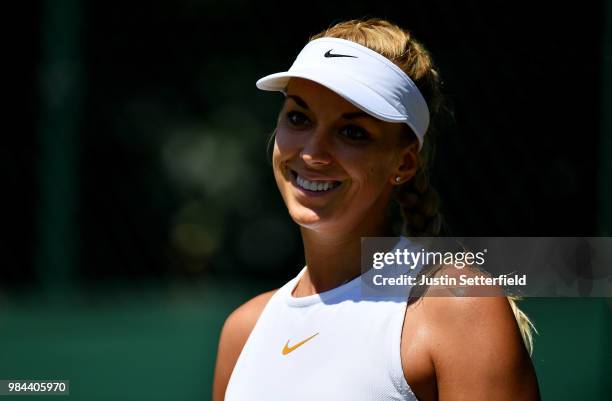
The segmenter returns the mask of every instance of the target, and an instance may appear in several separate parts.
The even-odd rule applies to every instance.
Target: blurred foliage
[[[207,399],[219,327],[230,310],[258,292],[278,286],[295,274],[304,263],[298,229],[290,220],[277,191],[265,151],[281,102],[281,95],[256,91],[254,82],[261,76],[286,69],[310,36],[339,20],[369,16],[385,17],[409,29],[429,48],[438,64],[456,119],[438,138],[432,180],[442,196],[444,213],[455,235],[596,235],[598,231],[598,154],[601,114],[600,93],[605,2],[571,3],[463,1],[314,1],[303,3],[191,0],[136,2],[52,0],[23,3],[19,12],[23,20],[10,40],[15,43],[12,76],[19,89],[12,100],[19,108],[0,148],[4,219],[0,256],[0,339],[9,349],[0,362],[0,377],[62,376],[73,380],[74,399],[113,399],[131,383],[167,383],[158,391],[126,390],[126,399]],[[610,305],[602,300],[530,300],[524,303],[540,330],[534,358],[546,399],[598,399],[609,390]],[[45,288],[66,280],[70,283],[50,294],[17,291],[24,287]],[[66,263],[57,274],[43,250]],[[97,373],[115,381],[103,388]],[[67,142],[61,127],[75,128]],[[72,26],[62,24],[62,18],[72,16]]]
[[[309,36],[338,20],[368,16],[382,16],[410,29],[433,53],[445,82],[445,91],[454,109],[454,123],[438,136],[432,179],[443,198],[443,212],[456,235],[593,235],[597,231],[597,158],[584,155],[596,154],[599,130],[600,49],[603,26],[601,2],[576,7],[530,3],[528,14],[523,3],[497,4],[486,2],[387,2],[374,5],[364,1],[324,3],[312,2],[298,10],[276,2],[155,1],[144,4],[137,2],[86,2],[66,1],[49,3],[60,17],[72,3],[80,13],[75,28],[79,41],[64,41],[67,32],[54,32],[49,26],[45,3],[36,3],[30,28],[46,40],[30,39],[30,45],[41,44],[28,60],[35,66],[22,74],[23,85],[35,93],[44,93],[38,75],[44,54],[57,54],[61,61],[52,72],[53,83],[69,76],[79,90],[67,101],[79,106],[64,118],[77,124],[78,134],[71,142],[77,157],[71,168],[79,174],[73,193],[65,192],[63,204],[74,205],[78,243],[72,271],[85,280],[219,275],[231,277],[238,273],[284,281],[302,262],[298,230],[287,217],[266,159],[266,143],[281,103],[281,95],[256,91],[254,81],[265,74],[286,69]],[[28,234],[45,206],[45,191],[28,166],[37,166],[39,172],[51,171],[43,156],[47,145],[32,138],[11,136],[11,146],[27,145],[32,151],[19,155],[7,153],[9,170],[27,172],[14,188],[26,188],[23,198],[6,206],[27,221],[11,220],[6,247],[11,262],[0,272],[0,276],[14,284],[31,282],[45,263],[32,257],[53,232],[36,240]],[[49,98],[32,97],[27,121],[36,120]],[[70,44],[80,48],[71,55],[61,53]],[[44,133],[46,121],[41,120],[32,128]],[[52,36],[63,43],[55,47]]]

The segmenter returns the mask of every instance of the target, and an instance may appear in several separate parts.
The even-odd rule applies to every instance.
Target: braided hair
[[[323,37],[333,37],[353,41],[379,53],[400,67],[416,85],[427,102],[430,114],[430,124],[418,157],[418,167],[413,178],[397,187],[394,198],[401,214],[402,222],[400,229],[401,233],[408,236],[439,236],[444,227],[444,223],[440,210],[440,200],[438,192],[431,186],[429,172],[434,153],[433,143],[442,126],[453,115],[442,92],[442,81],[430,54],[422,44],[413,37],[412,33],[382,19],[372,18],[360,20],[352,20],[338,23],[311,37],[310,41]],[[518,308],[516,297],[507,297],[520,330],[525,346],[531,355],[533,347],[533,332],[535,328],[525,313]],[[407,125],[405,134],[412,140],[418,140]]]

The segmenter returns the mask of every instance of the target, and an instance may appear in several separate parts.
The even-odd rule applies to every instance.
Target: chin
[[[323,234],[324,233],[331,234],[346,231],[343,224],[335,218],[321,216],[315,212],[309,209],[304,210],[298,210],[290,212],[290,215],[293,221],[302,228]]]
[[[308,228],[312,228],[312,226],[321,223],[321,217],[315,212],[311,210],[303,208],[299,208],[302,210],[296,210],[290,211],[290,215],[293,221],[297,224],[303,227]]]

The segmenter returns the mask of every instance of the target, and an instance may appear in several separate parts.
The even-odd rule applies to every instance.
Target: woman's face
[[[327,88],[308,80],[294,78],[288,83],[286,99],[279,117],[273,154],[273,166],[276,182],[290,214],[294,221],[303,227],[319,231],[334,232],[345,232],[359,228],[376,229],[383,223],[388,202],[397,176],[402,178],[402,183],[410,179],[416,169],[417,142],[406,143],[400,139],[405,124],[383,122],[365,113]]]

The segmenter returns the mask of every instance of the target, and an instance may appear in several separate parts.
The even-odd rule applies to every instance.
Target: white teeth
[[[325,191],[335,187],[340,184],[335,182],[330,182],[320,183],[309,181],[304,179],[297,175],[296,181],[299,186],[305,189],[313,191]]]

